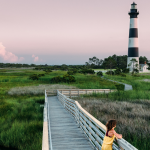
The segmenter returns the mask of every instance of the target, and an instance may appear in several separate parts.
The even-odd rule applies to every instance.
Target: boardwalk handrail
[[[59,90],[57,90],[57,96],[60,101],[63,105],[75,118],[77,122],[80,127],[84,132],[87,137],[90,141],[93,146],[98,150],[101,150],[101,146],[103,142],[103,139],[105,135],[106,131],[106,126],[100,122],[100,121],[95,118],[84,109],[81,106],[78,102],[66,97],[65,95],[61,94]],[[122,138],[123,139],[119,139],[115,140],[114,141],[112,146],[114,150],[139,150],[136,148],[128,142]]]
[[[78,96],[82,94],[89,94],[94,92],[95,93],[107,93],[117,91],[116,89],[54,89],[49,91],[48,89],[46,92],[48,96],[51,95],[57,95],[57,90],[59,90],[62,94],[70,97],[73,96]]]
[[[48,135],[49,139],[49,143],[48,143],[50,150],[53,150],[52,145],[51,131],[50,124],[50,120],[49,113],[47,113],[48,127],[48,131],[49,137]],[[48,111],[46,112],[49,112],[49,105],[47,103],[47,94],[45,89],[45,99],[46,107]]]

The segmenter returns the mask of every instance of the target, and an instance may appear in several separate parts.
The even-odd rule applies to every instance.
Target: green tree
[[[132,72],[133,75],[136,71],[138,74],[139,70],[139,66],[137,62],[139,62],[137,60],[133,58],[132,60],[131,58],[129,65],[127,66],[134,68],[131,70]]]
[[[113,66],[117,65],[116,64],[116,60],[115,62],[114,58],[110,57],[109,56],[106,60],[106,64],[105,64],[107,68],[109,68],[112,76],[112,70]]]
[[[144,64],[146,60],[146,63],[148,63],[148,59],[144,56],[140,56],[139,59],[139,64]]]

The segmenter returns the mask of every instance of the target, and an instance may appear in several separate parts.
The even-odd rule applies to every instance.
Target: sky
[[[0,10],[0,63],[17,63],[59,65],[65,64],[70,65],[78,65],[85,64],[88,60],[94,56],[100,59],[103,59],[114,54],[119,55],[127,55],[128,51],[129,26],[130,18],[128,14],[130,10],[133,0],[92,0],[0,0],[1,9]],[[139,52],[139,56],[145,56],[150,60],[150,53],[149,49],[150,45],[150,8],[149,10],[150,0],[136,0],[134,1],[137,5],[139,13],[138,20]]]

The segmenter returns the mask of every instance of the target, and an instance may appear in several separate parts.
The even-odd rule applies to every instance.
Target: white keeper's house
[[[143,64],[139,64],[139,71],[142,72],[149,72],[149,70],[147,69],[149,66],[150,65],[146,64],[146,62]]]

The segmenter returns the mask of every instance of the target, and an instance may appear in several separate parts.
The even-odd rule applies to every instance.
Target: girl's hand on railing
[[[122,138],[122,134],[118,134],[120,135],[120,138],[117,139],[120,139]]]

